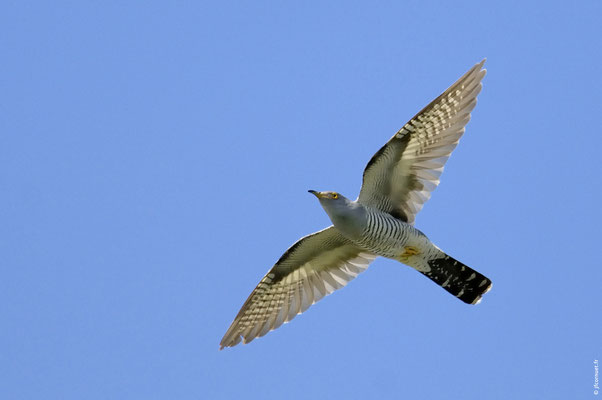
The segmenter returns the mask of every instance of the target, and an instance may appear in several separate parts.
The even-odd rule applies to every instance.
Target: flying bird
[[[341,288],[367,268],[377,256],[393,259],[412,267],[465,303],[476,304],[491,287],[491,280],[448,255],[429,240],[426,235],[414,227],[415,217],[438,184],[444,165],[464,132],[482,86],[481,82],[486,73],[484,60],[474,66],[446,90],[411,119],[372,157],[365,168],[359,197],[353,201],[334,191],[308,191],[318,198],[333,224],[322,230],[303,237],[290,247],[261,280],[245,302],[221,341],[220,348],[235,346],[242,340],[246,344],[289,321],[325,296]]]

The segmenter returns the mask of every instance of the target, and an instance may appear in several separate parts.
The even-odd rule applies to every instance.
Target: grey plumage
[[[302,238],[287,250],[260,282],[244,304],[220,343],[220,348],[234,346],[242,340],[247,343],[291,320],[321,298],[342,287],[367,268],[371,261],[378,256],[394,259],[414,268],[464,302],[474,304],[491,288],[492,281],[446,254],[436,246],[421,232],[413,226],[416,215],[437,185],[445,163],[458,142],[474,108],[484,74],[484,60],[472,68],[449,88],[406,123],[371,159],[365,169],[360,195],[354,202],[335,192],[310,192],[315,195],[333,223],[330,227]]]

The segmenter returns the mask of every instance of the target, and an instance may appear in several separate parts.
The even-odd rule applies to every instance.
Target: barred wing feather
[[[291,320],[323,297],[341,288],[367,268],[376,256],[356,247],[332,226],[302,238],[287,250],[274,266],[262,279],[246,301],[221,341],[220,348],[235,346],[242,340],[246,344]]]
[[[360,203],[377,208],[411,224],[414,224],[415,217],[438,184],[445,163],[458,143],[470,118],[470,113],[476,105],[476,98],[482,87],[481,82],[486,73],[484,60],[474,66],[456,82],[409,121],[373,156],[364,171],[362,188],[358,199]]]

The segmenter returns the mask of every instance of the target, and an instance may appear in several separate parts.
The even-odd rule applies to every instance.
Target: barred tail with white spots
[[[446,256],[428,261],[431,271],[419,271],[421,272],[450,293],[466,303],[473,304],[477,304],[485,293],[491,289],[492,281],[483,275],[449,256],[445,255]]]

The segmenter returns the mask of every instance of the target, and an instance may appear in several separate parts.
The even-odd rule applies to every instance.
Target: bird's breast
[[[389,214],[379,211],[367,212],[367,219],[365,228],[359,238],[355,241],[357,245],[362,247],[378,255],[390,258],[397,258],[406,251],[407,246],[424,247],[423,241],[428,241],[421,232],[410,225],[389,215]]]
[[[355,242],[357,240],[361,239],[363,232],[365,228],[365,222],[355,216],[342,214],[331,217],[331,220],[336,228],[347,238]]]

